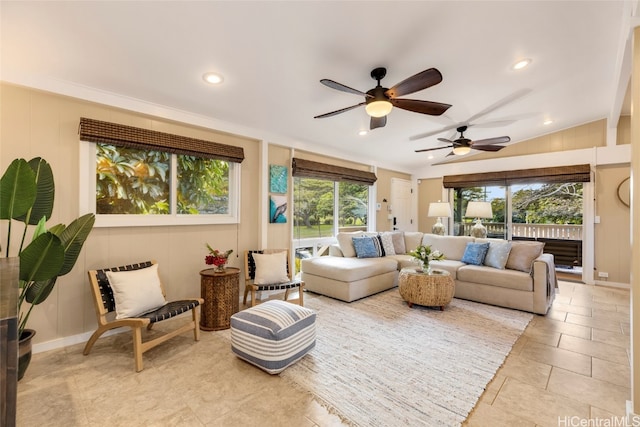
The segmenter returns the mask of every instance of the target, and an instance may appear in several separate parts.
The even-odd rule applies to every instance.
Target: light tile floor
[[[196,344],[188,334],[174,339],[174,345],[152,349],[144,355],[145,370],[136,374],[133,368],[130,334],[120,334],[99,340],[89,356],[82,356],[82,344],[35,355],[18,389],[18,426],[339,426],[343,424],[337,416],[329,413],[308,395],[293,388],[280,377],[266,374],[232,356],[228,350],[228,330],[214,333],[203,333],[203,339]],[[629,337],[629,291],[561,281],[557,299],[547,316],[535,316],[464,424],[471,426],[559,426],[559,418],[600,419],[625,416],[625,401],[630,398]]]

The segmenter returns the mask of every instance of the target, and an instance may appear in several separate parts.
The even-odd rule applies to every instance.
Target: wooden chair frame
[[[194,298],[187,300],[168,302],[166,306],[147,314],[143,317],[119,319],[112,318],[107,315],[115,310],[115,303],[110,285],[106,278],[105,271],[131,271],[149,267],[156,263],[154,260],[141,263],[99,270],[90,270],[88,274],[94,298],[98,327],[87,342],[84,349],[83,354],[88,355],[98,338],[105,332],[112,329],[123,327],[130,327],[133,335],[133,348],[136,372],[140,372],[143,368],[142,354],[148,350],[159,345],[172,338],[187,331],[193,330],[195,342],[200,340],[199,324],[200,320],[200,307],[205,301],[201,298]],[[146,327],[149,331],[157,321],[166,320],[187,312],[192,311],[192,321],[174,330],[148,341],[142,341],[142,328]],[[154,314],[162,311],[162,318],[154,318]],[[161,282],[162,293],[166,297],[164,288]]]
[[[285,290],[284,301],[295,302],[302,306],[304,305],[303,294],[305,282],[300,280],[293,280],[292,271],[290,267],[289,253],[289,249],[266,249],[262,250],[255,250],[245,251],[245,286],[243,304],[246,305],[248,294],[251,293],[251,307],[257,305],[256,296],[256,292],[262,291]],[[253,283],[255,276],[255,263],[253,262],[252,255],[254,253],[267,254],[278,253],[280,252],[286,252],[286,257],[287,273],[289,277],[289,282],[271,284],[257,285]],[[298,288],[299,299],[288,300],[289,292],[293,288]]]

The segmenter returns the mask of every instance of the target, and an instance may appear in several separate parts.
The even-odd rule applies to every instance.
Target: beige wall
[[[234,249],[235,255],[230,261],[230,266],[241,267],[243,261],[239,256],[245,249],[258,247],[259,218],[255,203],[259,196],[258,176],[259,162],[259,145],[257,141],[133,113],[71,98],[15,86],[2,84],[0,88],[0,106],[2,110],[0,134],[0,168],[3,172],[13,159],[21,157],[29,159],[40,155],[52,165],[56,184],[56,197],[54,211],[48,226],[61,222],[68,224],[79,215],[79,178],[79,154],[78,126],[80,117],[86,117],[190,136],[244,147],[245,159],[242,164],[241,221],[239,225],[210,225],[104,228],[95,228],[89,237],[73,271],[60,279],[48,300],[34,309],[28,325],[37,330],[36,344],[91,331],[95,324],[94,308],[86,274],[87,270],[152,259],[158,260],[160,273],[170,300],[200,295],[199,271],[205,268],[206,242],[219,249]],[[6,220],[0,235],[3,242],[6,238]]]
[[[621,116],[618,123],[617,130],[617,138],[616,145],[630,144],[631,142],[630,128],[631,128],[631,116]]]
[[[421,179],[418,188],[418,231],[421,231],[425,233],[431,233],[432,226],[436,223],[437,218],[429,217],[427,216],[430,202],[446,201],[442,197],[443,188],[442,185],[442,178],[435,178],[431,179]],[[442,218],[443,224],[447,225],[447,218]],[[447,226],[447,232],[449,232],[449,228]]]
[[[615,166],[600,166],[596,168],[595,181],[595,215],[600,216],[600,223],[595,224],[594,239],[594,280],[630,284],[630,252],[631,248],[630,231],[630,208],[624,205],[617,196],[617,188],[622,181],[630,176],[630,165],[619,165]],[[598,272],[607,272],[610,276],[606,279],[598,277]]]

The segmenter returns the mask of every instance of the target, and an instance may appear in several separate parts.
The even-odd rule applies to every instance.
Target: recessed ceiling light
[[[524,68],[528,66],[532,61],[531,59],[525,58],[526,59],[522,59],[516,62],[512,67],[513,70],[519,70]]]
[[[211,84],[218,84],[222,83],[224,79],[223,79],[222,75],[212,72],[208,72],[210,73],[205,73],[203,76],[204,81]]]
[[[367,135],[368,132],[365,130],[360,130],[358,133],[358,135],[362,136]]]
[[[543,125],[549,125],[553,123],[553,120],[549,119],[546,119],[543,123]]]
[[[428,159],[430,160],[434,158],[434,156],[430,154],[429,156],[428,154]]]

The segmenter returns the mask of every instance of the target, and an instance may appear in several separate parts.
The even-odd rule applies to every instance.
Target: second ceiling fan
[[[393,106],[406,110],[429,115],[441,115],[452,105],[430,101],[398,98],[399,97],[419,91],[435,85],[442,81],[442,75],[437,69],[431,68],[414,75],[389,88],[382,87],[380,81],[386,76],[386,68],[380,67],[371,71],[371,77],[377,81],[377,86],[365,93],[329,79],[323,79],[319,81],[326,86],[340,91],[363,96],[365,98],[364,102],[314,117],[315,118],[324,118],[336,115],[364,105],[368,115],[371,116],[370,125],[371,130],[386,126],[387,117]]]
[[[454,148],[448,155],[463,155],[469,153],[471,149],[494,152],[499,151],[506,146],[496,145],[510,142],[510,137],[506,136],[497,137],[479,140],[474,141],[464,137],[464,133],[467,129],[467,126],[461,126],[456,129],[460,134],[460,137],[452,141],[445,138],[438,138],[439,141],[449,143],[450,145],[439,147],[415,150],[415,152],[424,152],[449,148]]]

